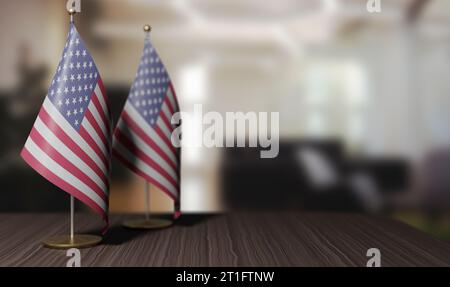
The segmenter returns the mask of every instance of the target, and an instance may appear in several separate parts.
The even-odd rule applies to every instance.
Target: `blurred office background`
[[[176,88],[182,110],[193,113],[194,104],[203,104],[203,110],[224,113],[230,111],[275,111],[280,113],[280,155],[274,159],[259,159],[259,150],[247,148],[184,148],[182,162],[182,210],[186,212],[214,212],[229,209],[294,209],[384,213],[450,240],[450,2],[446,0],[381,0],[382,13],[368,13],[365,0],[270,0],[266,1],[246,0],[91,0],[82,2],[82,12],[74,19],[99,68],[117,117],[125,100],[137,68],[143,43],[142,25],[147,22],[153,26],[152,40],[167,67]],[[19,154],[39,109],[60,57],[67,33],[68,21],[64,0],[0,0],[0,165],[0,211],[67,211],[69,196],[55,189],[21,160]],[[144,182],[115,162],[110,201],[111,212],[143,212]],[[151,204],[152,211],[170,211],[172,202],[158,190],[153,190]],[[197,128],[185,126],[183,134],[202,135]]]

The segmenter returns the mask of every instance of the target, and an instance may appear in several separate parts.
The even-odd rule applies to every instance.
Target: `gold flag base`
[[[134,229],[159,229],[168,227],[172,225],[173,223],[171,220],[155,218],[151,218],[153,219],[142,219],[125,221],[122,225],[127,228]]]
[[[80,248],[85,248],[94,246],[98,244],[102,241],[102,237],[94,235],[84,234],[75,234],[72,239],[70,235],[62,235],[51,237],[43,241],[44,245],[49,248],[59,249]]]

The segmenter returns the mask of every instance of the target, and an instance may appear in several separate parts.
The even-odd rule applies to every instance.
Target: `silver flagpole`
[[[146,179],[145,184],[145,219],[148,220],[149,220],[150,216],[150,193],[149,188],[150,190],[150,185],[148,181]]]
[[[145,190],[145,219],[148,221],[150,218],[150,185],[148,181],[146,179]],[[148,38],[151,31],[151,26],[149,25],[144,25],[143,29],[146,34],[147,39]]]
[[[72,242],[74,238],[74,198],[71,194],[70,199],[70,236]]]
[[[74,238],[74,198],[72,194],[70,197],[70,241],[73,242]],[[73,23],[74,21],[74,17],[75,11],[73,8],[69,10],[70,19],[70,23]]]

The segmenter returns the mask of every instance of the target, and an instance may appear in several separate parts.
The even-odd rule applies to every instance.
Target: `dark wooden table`
[[[124,229],[119,225],[123,220],[140,217],[135,215],[111,215],[112,226],[101,245],[88,249],[81,250],[81,266],[365,266],[368,259],[366,255],[367,248],[380,248],[382,266],[450,266],[450,244],[436,239],[407,225],[387,218],[352,214],[339,214],[286,212],[270,213],[234,213],[219,215],[184,215],[177,224],[167,229],[144,232]],[[48,236],[65,233],[68,228],[68,216],[64,214],[0,214],[0,266],[65,266],[68,259],[65,251],[48,249],[42,246],[40,242]],[[76,230],[95,232],[101,227],[95,216],[90,214],[76,214]]]

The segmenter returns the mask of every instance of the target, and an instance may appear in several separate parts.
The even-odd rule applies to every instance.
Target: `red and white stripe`
[[[134,107],[127,101],[121,115],[113,136],[113,154],[129,168],[142,177],[159,188],[175,201],[179,200],[180,182],[179,173],[180,167],[179,150],[172,145],[171,138],[171,134],[175,127],[170,123],[173,114],[179,111],[178,104],[172,87],[171,85],[164,99],[158,119],[154,127],[150,126]]]
[[[108,223],[108,203],[111,142],[111,129],[110,110],[102,82],[99,81],[92,96],[79,131],[75,130],[56,108],[47,96],[45,100],[23,149],[21,155],[27,163],[48,180],[63,190],[69,193],[87,205],[100,215]]]

